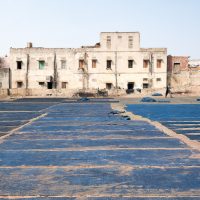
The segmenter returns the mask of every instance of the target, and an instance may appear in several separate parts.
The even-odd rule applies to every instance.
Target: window
[[[41,60],[40,62],[39,60],[39,69],[43,70],[45,66],[45,61]]]
[[[66,69],[66,60],[61,60],[61,69]]]
[[[162,59],[158,59],[157,62],[157,68],[161,68],[162,64]]]
[[[143,60],[143,68],[148,68],[149,66],[150,61],[148,60]]]
[[[149,84],[147,83],[143,83],[143,89],[148,88],[149,88]]]
[[[128,60],[128,68],[133,68],[134,61],[132,60]]]
[[[0,88],[2,88],[2,82],[0,82]]]
[[[128,39],[128,46],[129,48],[133,48],[133,36],[129,36]]]
[[[156,81],[159,82],[161,81],[161,78],[157,78]]]
[[[22,81],[18,81],[17,84],[17,88],[22,88],[23,86],[23,82]]]
[[[107,60],[107,65],[106,69],[111,69],[112,65],[112,60]]]
[[[62,82],[62,86],[61,84],[62,89],[66,89],[67,88],[68,82]]]
[[[17,61],[17,69],[20,70],[22,69],[22,61]]]
[[[39,82],[39,84],[42,88],[43,87],[45,86],[45,82]]]
[[[111,36],[107,36],[107,48],[111,48]]]
[[[180,73],[181,67],[181,63],[174,63],[173,73]]]
[[[97,61],[98,60],[94,59],[92,61],[92,68],[96,68]]]
[[[148,78],[143,78],[143,81],[148,81]]]
[[[112,83],[106,83],[106,88],[107,90],[111,90],[112,88]]]
[[[84,67],[84,60],[82,59],[80,60],[79,61],[79,69],[83,69]]]
[[[118,36],[118,39],[122,39],[122,36]]]

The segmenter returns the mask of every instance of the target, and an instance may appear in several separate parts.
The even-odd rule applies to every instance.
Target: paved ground
[[[193,150],[178,140],[170,137],[161,132],[151,125],[143,121],[130,121],[117,115],[113,115],[108,98],[106,101],[86,103],[82,102],[66,101],[62,99],[50,100],[39,100],[35,99],[33,103],[32,100],[22,100],[10,103],[4,102],[0,103],[1,132],[3,136],[13,129],[12,134],[0,140],[0,199],[57,199],[78,199],[113,200],[129,199],[148,200],[177,200],[181,199],[186,200],[195,200],[200,199],[200,152]],[[28,123],[19,129],[16,127]]]

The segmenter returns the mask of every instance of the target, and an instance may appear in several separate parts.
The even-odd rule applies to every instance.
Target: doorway
[[[52,89],[53,87],[53,83],[51,82],[47,82],[47,89]]]
[[[128,90],[133,90],[134,88],[134,82],[128,82],[127,87]]]

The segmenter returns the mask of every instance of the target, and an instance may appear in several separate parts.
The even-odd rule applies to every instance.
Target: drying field
[[[181,200],[196,200],[200,199],[200,152],[191,148],[176,138],[170,137],[149,123],[141,120],[129,120],[111,109],[111,105],[112,99],[98,99],[86,102],[59,98],[54,98],[45,99],[40,98],[36,99],[21,99],[13,101],[0,101],[0,199],[51,200],[49,199],[68,200],[74,199],[109,200]],[[165,120],[167,126],[174,128],[177,123],[167,124],[174,120],[170,119]],[[134,112],[140,109],[130,108]],[[185,122],[191,121],[187,118]]]

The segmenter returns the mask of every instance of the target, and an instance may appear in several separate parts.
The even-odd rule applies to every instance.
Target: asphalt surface
[[[0,141],[0,199],[37,199],[42,200],[57,199],[61,200],[66,199],[78,199],[111,200],[131,199],[136,200],[161,200],[165,199],[170,200],[195,200],[200,199],[200,152],[192,149],[177,139],[170,137],[166,135],[155,127],[143,121],[132,121],[117,115],[113,114],[110,105],[111,99],[100,100],[94,100],[91,102],[76,102],[76,100],[67,100],[56,98],[58,99],[23,99],[12,102],[0,102],[0,130],[2,134]]]

